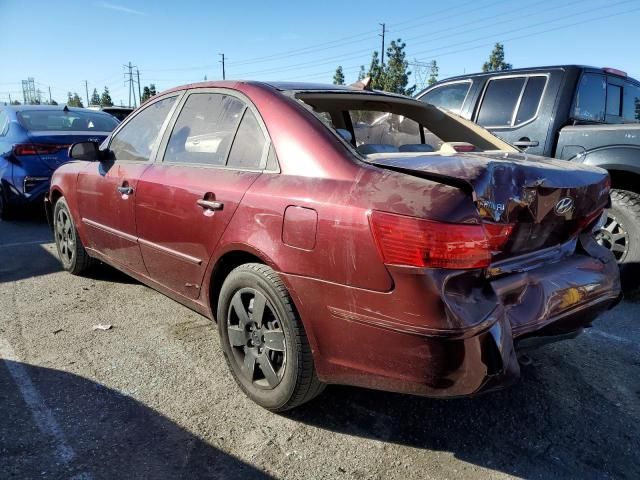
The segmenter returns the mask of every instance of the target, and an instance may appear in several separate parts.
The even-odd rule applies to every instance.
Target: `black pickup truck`
[[[454,77],[436,83],[416,95],[420,100],[449,110],[477,123],[508,142],[528,153],[579,162],[604,168],[610,173],[612,185],[612,205],[605,224],[597,235],[598,241],[611,249],[619,262],[624,283],[638,283],[635,278],[640,270],[640,83],[618,69],[565,65],[480,73]]]

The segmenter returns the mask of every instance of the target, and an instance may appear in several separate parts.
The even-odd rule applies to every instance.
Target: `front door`
[[[163,125],[167,120],[177,97],[173,96],[152,103],[136,114],[115,132],[109,143],[111,161],[90,163],[79,175],[77,183],[77,196],[81,220],[87,233],[88,246],[98,251],[115,263],[142,273],[146,273],[137,241],[135,214],[135,199],[137,192],[139,178],[148,167],[157,148]]]
[[[166,134],[163,143],[164,155],[143,174],[138,184],[136,203],[137,230],[143,259],[150,277],[181,295],[194,299],[199,297],[205,271],[214,250],[248,188],[260,176],[265,164],[268,147],[266,132],[255,111],[242,99],[225,90],[203,91],[189,93],[170,133]]]

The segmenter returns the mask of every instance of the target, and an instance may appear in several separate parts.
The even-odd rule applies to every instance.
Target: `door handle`
[[[524,148],[535,147],[539,145],[539,142],[534,140],[533,141],[526,137],[525,137],[513,143],[513,145],[520,148]]]
[[[221,202],[216,201],[212,200],[198,199],[196,203],[203,208],[207,210],[222,210],[224,204]]]
[[[133,188],[129,186],[119,186],[121,187],[117,187],[117,190],[120,194],[125,195],[129,195],[133,194]]]

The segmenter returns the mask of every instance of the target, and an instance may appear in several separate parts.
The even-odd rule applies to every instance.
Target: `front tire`
[[[637,275],[640,271],[640,194],[623,190],[613,189],[611,193],[612,205],[608,212],[608,217],[604,226],[596,235],[598,242],[611,250],[619,264],[622,283],[624,288],[628,290],[638,286]]]
[[[224,281],[218,302],[217,321],[223,351],[231,372],[236,382],[249,398],[266,409],[273,411],[286,411],[307,402],[322,392],[324,386],[317,377],[310,347],[301,321],[286,289],[275,271],[266,265],[251,263],[236,267]]]
[[[74,275],[79,275],[85,272],[93,265],[94,261],[87,253],[75,227],[74,223],[67,204],[64,198],[60,198],[55,205],[53,219],[55,240],[59,258],[64,269]]]

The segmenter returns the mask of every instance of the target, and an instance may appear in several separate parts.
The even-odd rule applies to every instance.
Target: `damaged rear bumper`
[[[281,275],[292,291],[312,346],[319,376],[324,382],[356,385],[371,388],[438,397],[451,397],[469,395],[505,387],[519,378],[518,351],[537,343],[552,341],[576,335],[602,312],[616,304],[621,296],[617,264],[610,252],[596,244],[591,235],[584,235],[579,241],[533,256],[502,264],[487,272],[427,270],[409,272],[405,269],[392,271],[396,287],[390,292],[372,292],[290,275]]]

